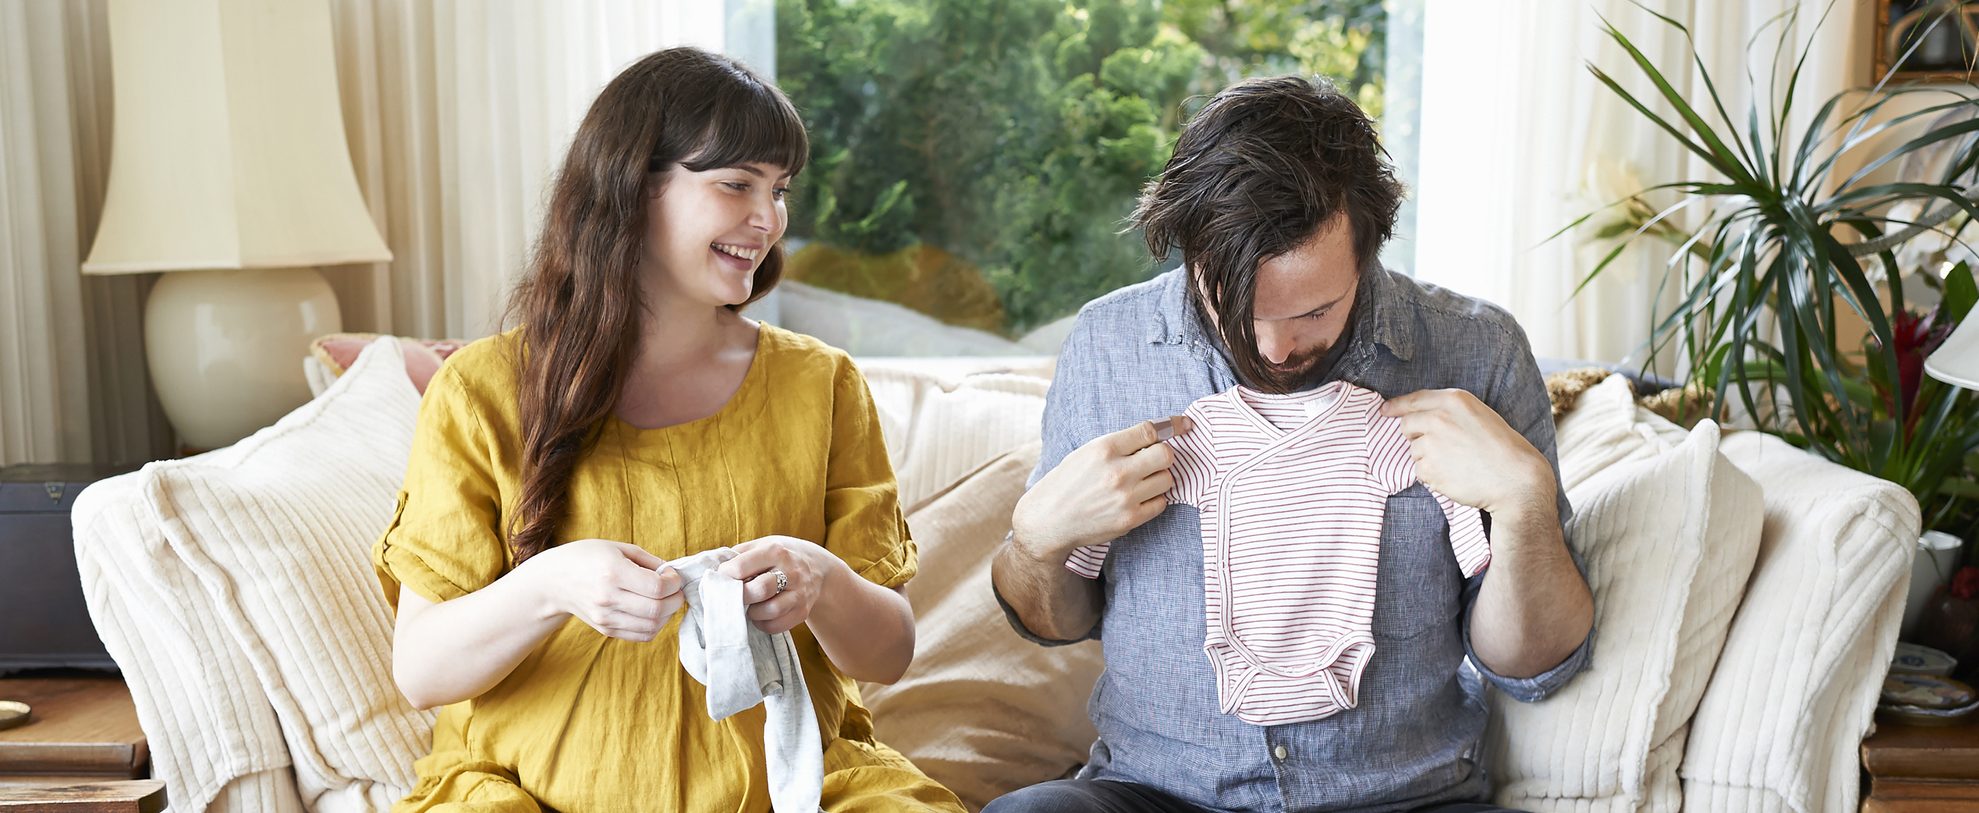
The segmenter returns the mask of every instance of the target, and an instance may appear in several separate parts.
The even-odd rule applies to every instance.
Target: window
[[[806,331],[800,298],[833,297],[835,319],[852,321],[848,335],[823,336],[860,354],[1051,353],[1081,304],[1112,289],[1149,278],[1173,262],[1154,263],[1136,235],[1122,232],[1141,185],[1166,162],[1180,121],[1213,92],[1245,76],[1303,72],[1331,77],[1379,118],[1387,104],[1389,12],[1375,0],[776,0],[776,79],[805,115],[812,139],[812,162],[795,184],[791,206],[789,282],[781,307],[785,324]]]

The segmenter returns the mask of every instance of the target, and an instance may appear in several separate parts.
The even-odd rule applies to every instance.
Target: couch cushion
[[[1536,811],[1675,811],[1683,805],[1676,771],[1687,728],[1722,646],[1759,544],[1760,487],[1718,453],[1719,428],[1707,420],[1690,432],[1643,423],[1662,420],[1638,411],[1625,380],[1617,377],[1591,390],[1560,428],[1563,475],[1574,460],[1569,497],[1576,509],[1568,534],[1584,561],[1595,600],[1596,644],[1591,668],[1545,702],[1524,705],[1494,692],[1487,738],[1499,804]],[[1671,446],[1664,435],[1682,439]]]
[[[1726,437],[1721,449],[1731,461],[1765,486],[1764,532],[1755,567],[1726,646],[1696,714],[1681,772],[1687,802],[1696,810],[1834,811],[1855,809],[1859,802],[1859,742],[1869,731],[1881,682],[1894,650],[1908,576],[1920,532],[1920,513],[1913,495],[1893,484],[1818,458],[1774,436],[1741,431]]]
[[[390,519],[419,404],[396,340],[381,338],[370,345],[325,394],[232,447],[195,458],[147,465],[143,501],[172,553],[191,573],[253,671],[257,690],[274,707],[304,803],[314,810],[381,810],[400,798],[413,783],[412,763],[430,748],[431,715],[412,709],[396,689],[391,675],[391,616],[373,581],[367,557],[372,539]]]
[[[1557,421],[1556,432],[1557,451],[1564,488],[1571,492],[1593,475],[1619,463],[1648,458],[1681,443],[1686,431],[1638,406],[1630,380],[1622,376],[1608,376],[1580,394],[1573,408]]]
[[[948,488],[909,508],[908,521],[921,552],[921,572],[907,589],[917,622],[915,661],[906,678],[892,686],[866,685],[862,692],[874,714],[878,738],[896,748],[975,810],[1003,793],[1061,776],[1084,761],[1096,734],[1085,712],[1086,701],[1104,662],[1097,642],[1048,649],[1021,639],[1010,629],[993,597],[990,582],[990,559],[1009,528],[1009,518],[1039,453],[1036,440],[990,461]]]
[[[860,359],[859,364],[873,396],[900,491],[900,504],[910,507],[947,488],[996,457],[1039,437],[1041,416],[1049,379],[1031,373],[1048,369],[1048,360],[1010,359],[986,364],[969,360],[921,359]]]
[[[865,685],[862,693],[875,715],[877,734],[974,808],[1016,788],[1059,777],[1084,760],[1095,735],[1084,706],[1103,663],[1097,643],[1047,649],[1020,639],[1007,625],[988,584],[990,560],[1009,528],[1009,519],[1039,453],[1038,436],[1050,360],[862,359],[900,484],[901,501],[920,551],[921,572],[907,589],[917,620],[916,659],[906,678],[893,686]]]

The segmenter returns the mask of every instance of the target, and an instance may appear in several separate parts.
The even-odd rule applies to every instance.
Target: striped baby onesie
[[[1358,681],[1375,649],[1371,626],[1386,499],[1417,482],[1413,460],[1397,419],[1379,416],[1380,395],[1341,381],[1311,391],[1286,395],[1260,393],[1241,386],[1197,400],[1186,410],[1194,430],[1168,441],[1176,454],[1169,502],[1194,505],[1201,511],[1207,636],[1203,647],[1217,674],[1221,710],[1253,724],[1276,725],[1320,719],[1356,705]],[[1431,491],[1448,519],[1451,548],[1466,578],[1484,570],[1491,557],[1479,512]],[[1066,567],[1086,578],[1098,578],[1108,544],[1076,549]]]

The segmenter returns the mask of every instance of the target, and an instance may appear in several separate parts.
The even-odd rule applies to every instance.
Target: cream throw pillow
[[[873,396],[898,484],[902,509],[911,508],[1004,453],[1039,438],[1042,411],[1049,380],[1026,372],[1048,366],[1048,360],[1014,359],[987,363],[971,359],[860,359],[859,364]]]
[[[374,341],[325,394],[232,447],[191,459],[152,464],[142,496],[166,545],[193,575],[246,661],[279,722],[302,801],[312,811],[385,810],[415,781],[411,764],[429,750],[432,715],[412,709],[396,689],[391,674],[391,617],[368,566],[369,546],[388,521],[406,462],[419,404],[395,339]]]
[[[1632,398],[1586,417],[1604,419],[1609,446],[1576,450],[1624,460],[1585,474],[1568,493],[1576,511],[1568,533],[1586,565],[1596,607],[1595,653],[1588,670],[1544,702],[1524,705],[1494,692],[1487,741],[1498,804],[1533,811],[1676,811],[1683,805],[1677,775],[1688,725],[1721,650],[1757,550],[1761,526],[1761,492],[1756,483],[1718,453],[1719,427],[1706,420],[1674,447],[1663,447],[1657,430],[1614,419],[1614,412],[1635,410]]]
[[[906,589],[917,620],[916,658],[906,677],[894,686],[863,685],[862,694],[875,715],[878,738],[899,750],[974,809],[1011,790],[1059,777],[1085,760],[1095,734],[1084,706],[1104,662],[1097,642],[1048,649],[1023,640],[1010,629],[994,599],[989,579],[991,556],[1008,531],[1011,513],[1039,454],[1039,426],[1048,379],[1026,373],[1041,366],[1036,359],[985,364],[972,360],[862,360],[899,480],[903,508],[920,552],[920,573]]]
[[[1556,445],[1564,488],[1571,492],[1593,475],[1619,463],[1647,458],[1683,442],[1686,431],[1638,405],[1631,384],[1625,376],[1610,375],[1582,393],[1574,408],[1557,422]]]
[[[912,511],[906,517],[920,548],[921,572],[907,587],[917,623],[915,660],[905,679],[891,686],[865,685],[861,691],[874,714],[879,740],[899,750],[975,810],[1008,791],[1060,777],[1085,760],[1096,734],[1085,712],[1086,702],[1104,663],[1097,641],[1049,649],[1021,639],[1007,624],[992,594],[989,560],[1009,528],[1010,515],[1040,452],[1036,441],[997,458]]]

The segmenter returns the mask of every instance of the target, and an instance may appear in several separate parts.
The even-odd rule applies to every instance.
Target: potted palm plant
[[[1701,415],[1737,416],[1831,460],[1902,485],[1917,497],[1927,524],[1971,540],[1979,513],[1979,395],[1918,374],[1924,358],[1979,300],[1971,268],[1962,262],[1908,269],[1897,257],[1910,240],[1929,235],[1956,245],[1961,225],[1979,217],[1970,186],[1979,162],[1979,101],[1939,87],[1875,87],[1828,97],[1798,133],[1787,130],[1805,52],[1766,111],[1755,101],[1735,121],[1694,47],[1690,54],[1709,97],[1694,106],[1618,28],[1607,22],[1604,28],[1652,88],[1661,113],[1599,66],[1588,65],[1596,79],[1705,164],[1711,176],[1656,184],[1566,227],[1563,234],[1605,211],[1623,213],[1594,236],[1613,245],[1580,284],[1583,288],[1637,240],[1662,239],[1670,248],[1663,285],[1676,287],[1676,304],[1657,311],[1650,356],[1667,349],[1680,353]],[[1935,176],[1876,180],[1877,171],[1927,148],[1947,155]],[[1906,301],[1904,279],[1921,274],[1936,301],[1925,307]],[[1850,314],[1868,327],[1860,346],[1846,346],[1844,318]],[[1893,100],[1933,93],[1920,108],[1896,114]],[[1894,146],[1878,147],[1876,136],[1921,128]],[[1691,36],[1682,23],[1657,13],[1660,22]],[[1791,50],[1783,24],[1777,54]]]

